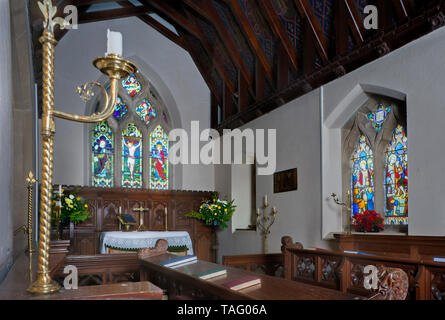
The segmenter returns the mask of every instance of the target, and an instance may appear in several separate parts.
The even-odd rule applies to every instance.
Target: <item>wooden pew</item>
[[[201,280],[193,274],[215,268],[221,266],[214,263],[199,260],[195,263],[176,268],[170,268],[160,265],[159,262],[173,258],[176,256],[160,251],[151,252],[144,249],[139,251],[139,255],[141,270],[141,280],[144,281],[148,280],[158,286],[166,290],[169,299],[218,300],[314,300],[349,300],[357,297],[351,294],[341,292],[326,288],[322,288],[315,286],[266,275],[259,275],[242,269],[226,266],[227,275],[207,280]],[[238,291],[231,290],[221,285],[226,282],[238,279],[247,275],[257,275],[261,280],[261,285],[255,286]]]
[[[364,289],[364,267],[368,265],[373,265],[380,269],[383,268],[402,269],[407,275],[408,279],[408,293],[406,299],[413,300],[428,300],[432,299],[441,300],[445,299],[445,264],[416,259],[402,258],[387,256],[352,254],[326,250],[310,250],[300,249],[290,246],[283,245],[285,278],[289,280],[303,282],[337,290],[346,293],[350,293],[360,295],[366,297],[370,296],[369,290]]]

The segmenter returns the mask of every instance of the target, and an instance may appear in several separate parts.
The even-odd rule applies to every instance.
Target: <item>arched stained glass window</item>
[[[131,97],[133,97],[142,90],[142,86],[140,82],[139,82],[134,74],[132,74],[122,81],[122,85],[127,92]]]
[[[119,95],[117,98],[116,106],[113,115],[116,120],[120,120],[126,115],[128,111],[128,107],[123,101]]]
[[[365,136],[361,135],[357,143],[356,148],[351,158],[351,167],[352,175],[351,179],[352,199],[352,215],[363,212],[366,210],[374,210],[374,193],[373,170],[374,172],[373,154],[371,149]]]
[[[151,120],[156,117],[156,112],[154,108],[152,106],[148,99],[144,99],[138,106],[135,111],[138,114],[142,121],[144,121],[146,125],[149,125]]]
[[[402,126],[398,125],[394,131],[392,140],[386,151],[385,164],[385,177],[384,181],[385,199],[385,224],[408,224],[408,182],[407,159],[407,138]]]
[[[142,142],[143,138],[141,133],[134,123],[129,123],[122,133],[122,187],[129,188],[142,188]]]
[[[95,125],[92,130],[92,185],[96,187],[113,187],[113,167],[114,147],[113,134],[110,127],[108,126],[107,122],[102,122]]]
[[[168,136],[159,124],[153,131],[150,135],[150,189],[168,189],[168,183],[169,185],[168,176],[168,157],[169,143]]]

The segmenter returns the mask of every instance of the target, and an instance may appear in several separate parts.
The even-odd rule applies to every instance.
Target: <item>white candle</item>
[[[59,195],[62,195],[62,187],[63,186],[59,185]]]
[[[119,32],[112,31],[109,29],[107,29],[107,50],[106,55],[113,54],[118,54],[116,55],[122,56],[122,34]]]
[[[267,206],[268,205],[267,198],[267,193],[264,197],[264,206]]]

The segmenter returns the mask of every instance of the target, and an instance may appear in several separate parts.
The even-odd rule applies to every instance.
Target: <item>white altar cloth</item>
[[[103,232],[100,237],[101,245],[101,253],[103,254],[107,253],[106,248],[111,247],[117,249],[133,249],[154,248],[158,239],[164,239],[168,241],[169,246],[187,246],[189,255],[193,255],[193,248],[191,239],[187,231],[154,231],[136,232],[138,231],[131,232],[114,231],[110,232]]]

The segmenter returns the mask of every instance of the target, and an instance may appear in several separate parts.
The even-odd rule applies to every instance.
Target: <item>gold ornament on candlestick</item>
[[[49,251],[51,219],[51,201],[53,177],[53,159],[54,135],[56,131],[54,117],[85,123],[94,123],[106,120],[113,114],[117,99],[118,84],[119,80],[137,71],[136,65],[115,54],[109,54],[105,57],[96,58],[93,62],[94,66],[110,78],[110,96],[108,96],[106,89],[99,83],[93,81],[83,86],[87,89],[94,85],[101,89],[105,97],[103,105],[100,112],[87,116],[78,115],[59,111],[54,109],[54,53],[57,42],[54,36],[54,29],[57,24],[62,30],[65,26],[65,20],[55,16],[58,7],[52,5],[52,0],[45,0],[37,3],[44,16],[44,29],[42,37],[38,40],[42,43],[43,50],[42,111],[41,129],[42,141],[42,160],[39,227],[39,254],[37,268],[37,279],[27,290],[32,293],[45,294],[57,292],[61,287],[51,279],[49,267]],[[88,98],[88,94],[82,95]]]
[[[343,221],[344,227],[346,234],[351,234],[351,215],[350,192],[348,189],[347,193],[347,197],[348,199],[346,203],[340,201],[335,193],[332,193],[328,199],[328,200],[332,198],[333,200],[336,204],[341,206],[341,207],[346,210],[342,210]]]
[[[264,254],[268,253],[268,237],[270,233],[270,229],[273,224],[274,224],[276,216],[278,212],[275,206],[272,207],[272,212],[268,215],[266,214],[269,204],[267,201],[267,196],[264,197],[263,210],[263,214],[261,218],[261,215],[259,207],[256,214],[257,216],[256,224],[258,229],[262,232],[263,238]]]

